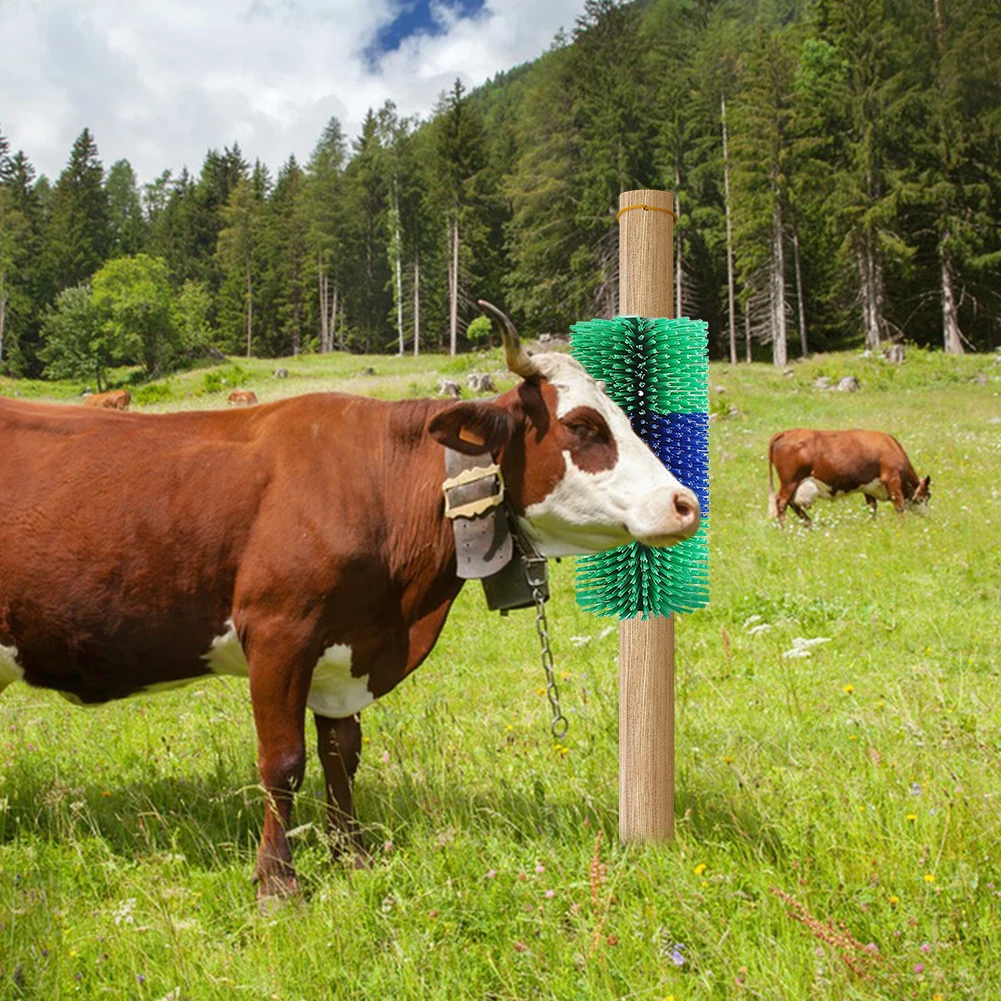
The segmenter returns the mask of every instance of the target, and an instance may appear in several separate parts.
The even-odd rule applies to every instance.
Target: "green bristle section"
[[[708,404],[707,324],[698,320],[622,316],[609,320],[589,320],[572,325],[572,353],[592,377],[605,382],[607,395],[624,410],[641,436],[648,416],[707,412]],[[695,537],[669,549],[652,549],[636,543],[605,553],[576,559],[577,602],[595,615],[628,618],[688,612],[705,606],[709,601],[708,542],[705,521]]]
[[[604,381],[609,397],[630,415],[640,410],[661,414],[706,412],[708,408],[707,326],[705,322],[688,318],[669,319],[626,316],[608,320],[596,319],[572,324],[572,353],[592,377]]]
[[[601,554],[576,558],[577,601],[580,606],[598,616],[625,618],[663,616],[673,613],[687,613],[706,606],[709,593],[708,542],[704,524],[694,537],[669,549],[654,549],[635,543]]]

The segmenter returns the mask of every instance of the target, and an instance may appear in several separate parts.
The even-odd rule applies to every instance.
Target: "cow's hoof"
[[[266,873],[256,872],[253,880],[257,885],[257,899],[258,909],[265,915],[272,914],[278,910],[289,900],[299,897],[301,893],[298,881],[294,875],[277,873]]]

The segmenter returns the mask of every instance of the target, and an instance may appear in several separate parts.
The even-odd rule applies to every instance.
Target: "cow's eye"
[[[587,420],[578,420],[565,423],[568,429],[578,440],[586,442],[595,442],[607,439],[607,429],[596,422]]]

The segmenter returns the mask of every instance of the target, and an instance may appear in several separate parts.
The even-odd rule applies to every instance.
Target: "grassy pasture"
[[[0,700],[0,999],[110,998],[115,999],[562,999],[981,999],[1001,997],[1001,667],[996,632],[1001,599],[1001,364],[990,358],[951,359],[913,351],[902,370],[841,354],[799,364],[789,379],[767,367],[712,367],[712,518],[713,602],[678,624],[678,839],[670,845],[642,848],[617,845],[617,641],[611,622],[588,617],[574,605],[571,560],[556,566],[549,614],[569,736],[561,749],[549,737],[544,682],[530,613],[488,614],[478,585],[465,589],[431,658],[412,679],[363,714],[366,744],[358,781],[358,807],[377,852],[373,869],[355,873],[329,862],[321,834],[320,769],[311,759],[297,809],[295,843],[306,899],[267,917],[257,911],[249,879],[262,813],[247,687],[230,678],[91,710],[73,708],[55,694],[12,685]],[[815,507],[815,529],[778,531],[767,520],[766,443],[775,430],[798,426],[870,426],[898,434],[920,474],[932,473],[930,515],[898,518],[886,504],[872,521],[860,497]],[[438,375],[499,368],[494,356],[456,361],[340,358],[288,361],[289,379],[270,379],[271,363],[240,361],[246,385],[263,399],[320,387],[402,396],[431,390]],[[207,392],[205,370],[175,378],[152,409],[224,405],[229,386]],[[858,374],[863,390],[853,395],[813,390],[816,376]]]

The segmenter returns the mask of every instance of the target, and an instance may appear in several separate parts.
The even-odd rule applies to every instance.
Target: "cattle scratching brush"
[[[678,480],[694,492],[701,506],[702,524],[695,536],[670,548],[651,548],[636,542],[602,554],[576,558],[577,604],[598,615],[625,618],[660,616],[703,608],[709,601],[708,509],[708,392],[707,325],[701,320],[620,316],[610,320],[596,319],[573,324],[571,352],[593,378],[605,382],[607,395],[624,410],[636,432]]]

